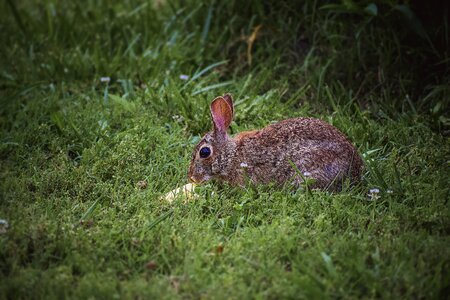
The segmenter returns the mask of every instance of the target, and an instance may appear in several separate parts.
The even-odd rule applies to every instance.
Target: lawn
[[[0,299],[122,298],[127,299],[250,299],[410,298],[445,299],[450,293],[450,113],[450,74],[448,5],[387,0],[381,1],[245,1],[101,1],[6,0],[0,3]],[[362,182],[337,193],[265,186],[234,187],[214,182],[197,187],[195,200],[168,203],[161,198],[169,191],[187,183],[187,171],[193,147],[210,127],[209,104],[213,98],[228,92],[234,96],[236,113],[230,133],[260,128],[287,117],[320,117],[345,133],[357,147],[366,164]]]

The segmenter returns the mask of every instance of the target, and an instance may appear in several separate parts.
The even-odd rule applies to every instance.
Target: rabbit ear
[[[226,132],[231,123],[233,115],[232,102],[230,106],[229,102],[223,97],[218,97],[213,100],[210,107],[211,114],[214,126],[214,132],[220,134],[226,134]],[[231,100],[231,97],[228,98]]]
[[[222,96],[227,102],[231,108],[232,114],[233,117],[234,115],[234,109],[233,100],[231,94],[227,93]]]

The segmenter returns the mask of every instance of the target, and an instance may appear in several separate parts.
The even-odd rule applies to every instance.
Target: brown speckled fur
[[[363,163],[357,151],[343,133],[331,125],[321,120],[312,118],[295,118],[281,121],[259,130],[239,133],[233,138],[226,134],[226,127],[222,132],[218,132],[217,128],[205,135],[194,150],[188,174],[190,180],[194,182],[201,182],[214,179],[228,182],[233,185],[244,185],[249,180],[255,183],[267,184],[272,182],[280,184],[292,181],[297,185],[303,182],[303,178],[311,178],[315,180],[311,188],[339,190],[343,180],[350,179],[352,183],[359,181],[363,167]],[[208,145],[213,153],[207,158],[199,158],[199,149]],[[233,111],[231,96],[227,94],[223,97],[217,97],[215,101],[227,100],[230,112],[230,118],[232,117]],[[295,164],[298,170],[292,167],[291,163]]]

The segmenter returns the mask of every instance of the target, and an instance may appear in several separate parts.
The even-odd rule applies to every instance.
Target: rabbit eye
[[[206,158],[210,156],[211,154],[211,149],[208,147],[202,147],[199,152],[201,158]]]

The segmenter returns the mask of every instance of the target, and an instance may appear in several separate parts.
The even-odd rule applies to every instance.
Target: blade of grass
[[[100,199],[99,197],[98,199],[94,201],[94,202],[82,216],[78,222],[75,226],[79,226],[81,223],[83,221],[91,215],[95,209]]]
[[[140,240],[143,240],[146,233],[154,228],[159,224],[169,217],[174,213],[174,209],[171,209],[166,212],[162,214],[153,220],[147,227],[143,229],[140,236]]]
[[[208,91],[233,84],[233,81],[227,81],[225,82],[224,82],[207,86],[207,87],[202,88],[198,90],[192,91],[194,92],[190,95],[194,96]]]
[[[28,34],[26,29],[24,25],[21,17],[16,7],[15,3],[11,0],[7,0],[7,2],[10,7],[15,20],[19,28],[26,37],[28,37]]]
[[[228,63],[228,60],[225,60],[221,61],[211,64],[199,71],[196,71],[189,81],[182,87],[182,89],[190,83],[194,81],[210,70],[218,66]]]
[[[202,33],[201,38],[202,43],[205,43],[206,40],[209,32],[211,23],[213,10],[214,3],[213,1],[209,7],[207,15],[205,21]]]

